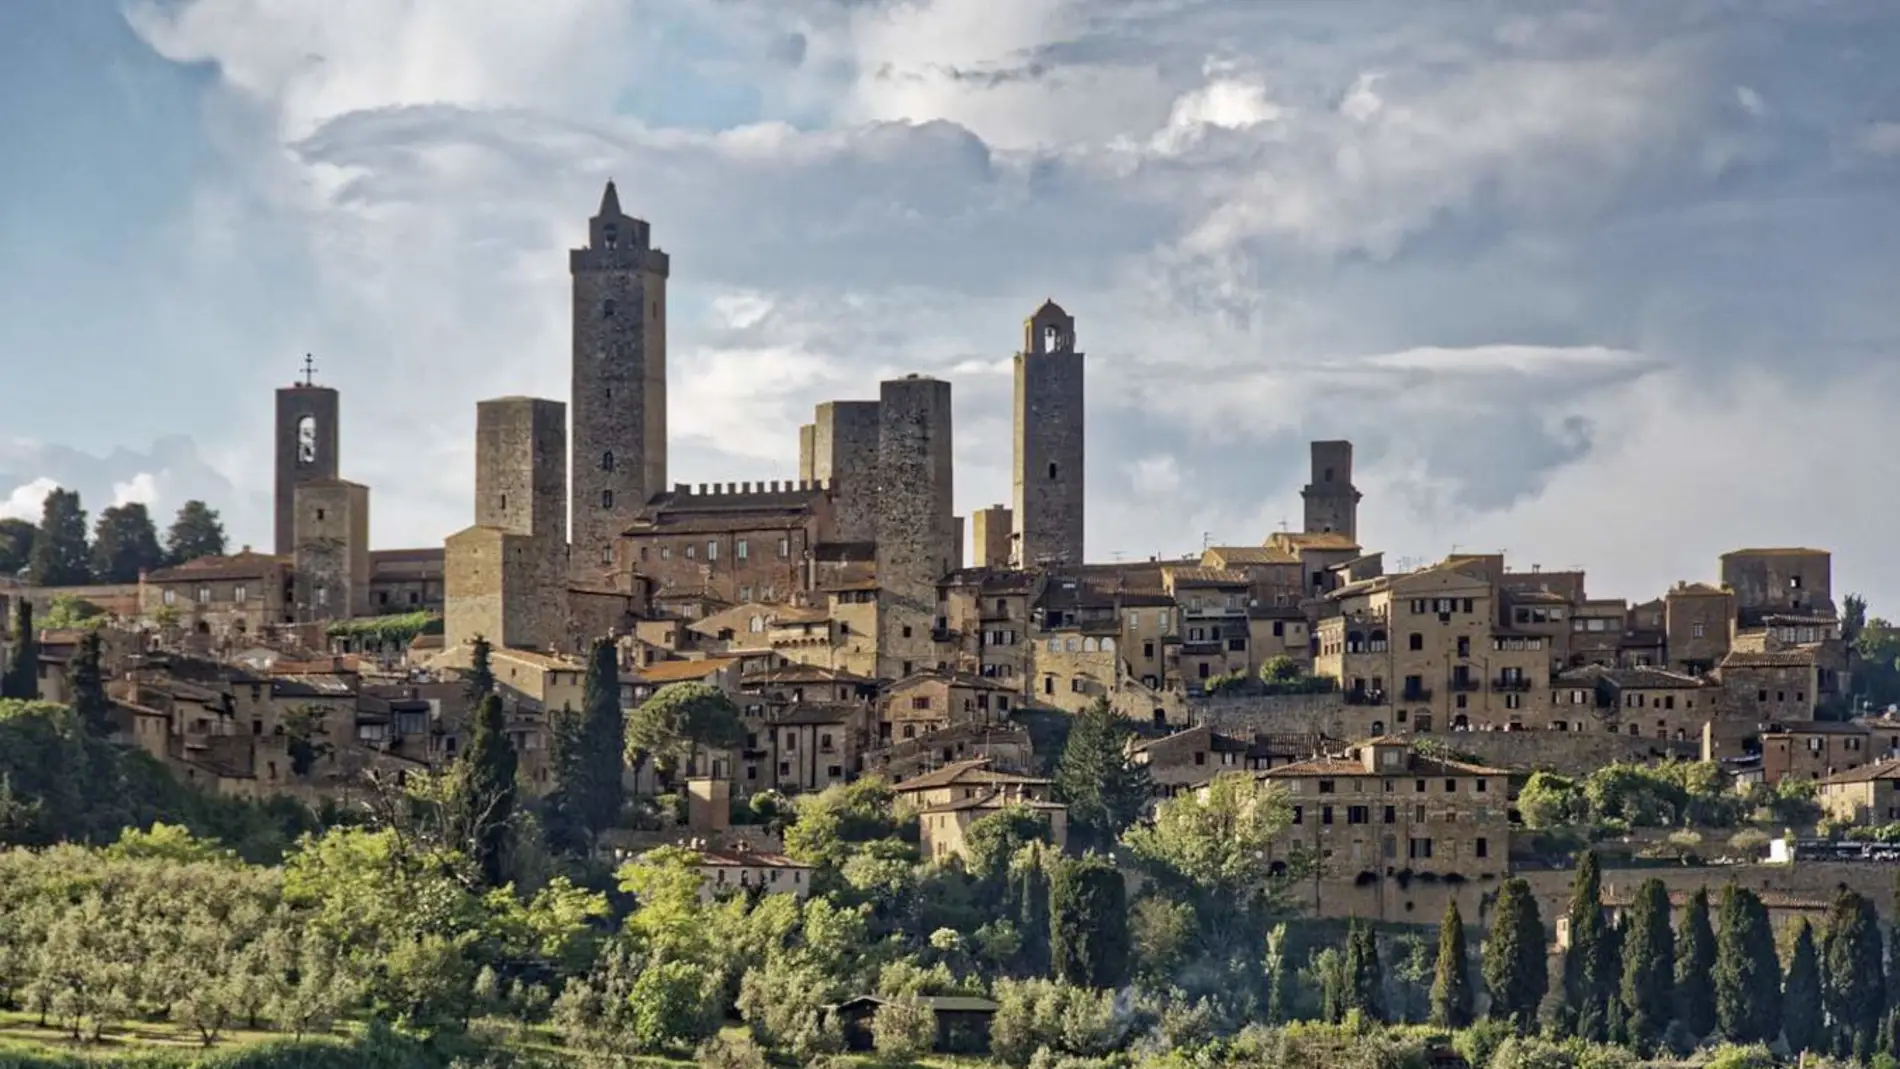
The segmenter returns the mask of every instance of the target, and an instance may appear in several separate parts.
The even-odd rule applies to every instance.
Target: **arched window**
[[[601,507],[605,509],[609,509],[613,508],[614,502],[613,490],[603,490],[601,493]]]
[[[601,461],[601,467],[603,471],[611,472],[615,470],[615,460],[614,455],[610,450],[603,454]]]
[[[764,620],[762,616],[755,615],[750,618],[749,625],[750,632],[755,633],[761,633],[764,629]]]
[[[1385,733],[1385,723],[1381,720],[1374,720],[1371,725],[1371,735],[1375,738],[1382,737]]]
[[[1105,637],[1101,639],[1100,645],[1103,652],[1113,652],[1115,649],[1115,643],[1113,638]]]
[[[1083,649],[1084,652],[1098,652],[1098,643],[1095,638],[1089,637],[1084,640]]]
[[[1469,730],[1469,721],[1467,716],[1463,714],[1456,715],[1451,723],[1455,731],[1465,731]]]

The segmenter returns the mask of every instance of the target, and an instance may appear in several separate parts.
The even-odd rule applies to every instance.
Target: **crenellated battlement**
[[[737,503],[743,498],[761,498],[777,495],[835,491],[839,480],[833,479],[799,479],[747,481],[718,483],[675,483],[670,496],[674,505],[686,504],[699,499],[717,499],[721,501]]]

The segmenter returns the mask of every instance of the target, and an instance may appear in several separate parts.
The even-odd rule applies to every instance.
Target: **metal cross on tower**
[[[314,385],[314,358],[312,354],[307,353],[304,360],[304,385],[309,386]]]

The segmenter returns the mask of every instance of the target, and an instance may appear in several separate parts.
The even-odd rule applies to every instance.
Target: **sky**
[[[1834,586],[1899,616],[1900,451],[1890,430],[1900,368],[1900,4],[1823,0],[1418,4],[1409,0],[315,0],[42,0],[0,6],[0,514],[34,518],[50,485],[79,488],[89,509],[146,500],[162,521],[192,496],[221,509],[236,543],[268,544],[272,394],[314,353],[318,380],[343,392],[342,474],[372,487],[372,539],[380,547],[435,544],[472,520],[474,402],[507,393],[567,398],[567,263],[608,178],[669,254],[671,479],[696,483],[794,477],[797,429],[820,400],[875,397],[879,379],[920,371],[954,383],[958,512],[1008,500],[1010,361],[1026,317],[1048,297],[1072,313],[1088,364],[1088,554],[1098,560],[1195,553],[1205,544],[1254,544],[1299,519],[1309,440],[1347,437],[1356,443],[1361,540],[1394,566],[1501,548],[1515,567],[1588,568],[1590,595],[1648,600],[1679,580],[1716,580],[1719,553],[1744,546],[1813,545],[1834,550]]]

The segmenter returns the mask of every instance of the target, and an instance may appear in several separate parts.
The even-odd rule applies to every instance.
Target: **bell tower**
[[[1014,358],[1013,464],[1014,522],[1011,555],[1017,568],[1084,564],[1085,367],[1082,353],[1075,348],[1075,320],[1049,299],[1025,323],[1023,348]]]
[[[667,486],[665,285],[671,268],[667,254],[651,245],[650,224],[622,212],[614,183],[608,181],[597,214],[590,219],[587,246],[569,252],[572,281],[571,498],[572,565],[576,571],[599,571],[611,566],[613,546],[651,496]]]
[[[297,487],[319,480],[337,479],[339,471],[339,396],[336,389],[314,385],[315,358],[306,354],[300,380],[276,391],[275,437],[274,528],[273,553],[284,557],[293,554],[296,548],[295,495]]]

